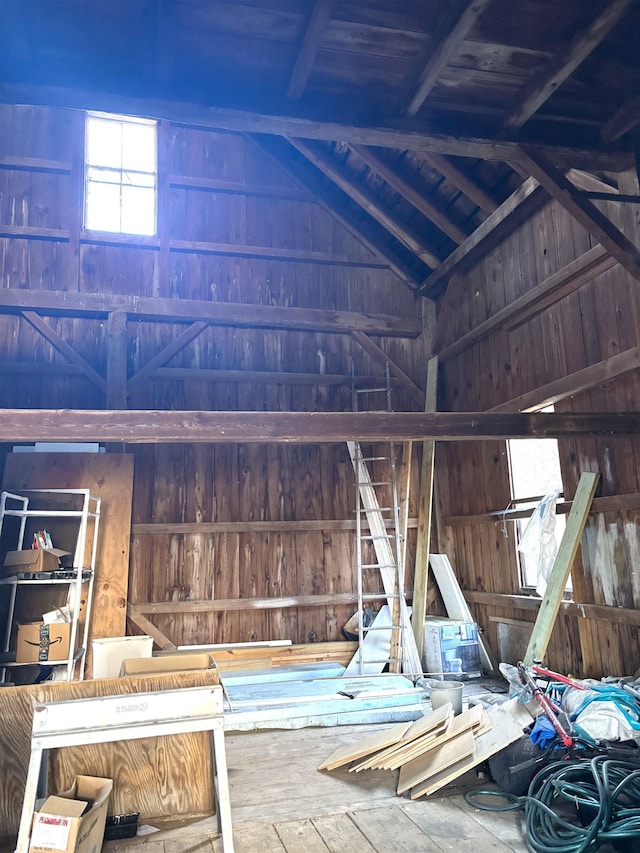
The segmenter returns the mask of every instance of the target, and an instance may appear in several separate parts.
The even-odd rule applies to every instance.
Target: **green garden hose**
[[[630,850],[640,848],[640,763],[610,759],[605,756],[597,756],[589,760],[556,761],[540,770],[531,782],[527,796],[520,797],[495,791],[474,791],[465,795],[465,799],[472,807],[489,811],[501,811],[524,808],[525,812],[527,841],[529,848],[537,853],[584,853],[597,850],[604,843],[628,842]],[[478,800],[479,797],[500,797],[507,801],[503,805],[492,806]]]

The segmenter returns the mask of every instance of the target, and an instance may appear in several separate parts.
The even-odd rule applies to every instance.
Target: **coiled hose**
[[[472,807],[490,811],[525,808],[527,845],[537,853],[584,853],[597,850],[602,844],[622,841],[632,843],[633,849],[637,849],[632,839],[640,839],[640,763],[610,759],[605,756],[597,756],[589,760],[557,761],[541,769],[531,782],[527,796],[518,797],[494,791],[471,791],[464,797]],[[504,797],[507,801],[507,805],[489,806],[478,801],[479,796]]]

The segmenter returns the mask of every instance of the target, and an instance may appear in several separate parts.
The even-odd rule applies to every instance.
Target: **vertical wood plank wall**
[[[0,158],[50,161],[39,165],[0,168],[0,286],[6,288],[91,292],[375,312],[415,318],[416,304],[410,290],[243,136],[161,124],[160,235],[146,246],[132,238],[129,245],[81,230],[83,121],[82,114],[54,109],[0,106]],[[345,446],[195,446],[185,445],[134,446],[133,524],[157,524],[354,519],[354,476]],[[355,591],[353,530],[327,529],[221,533],[133,532],[128,596],[131,603],[273,597]],[[346,335],[210,327],[168,363],[169,367],[323,373],[377,375],[383,371]],[[19,314],[0,316],[0,407],[59,408],[105,408],[105,396],[87,377],[75,371]],[[135,388],[127,402],[131,409],[265,410],[351,410],[350,386],[231,383],[151,378]],[[355,609],[352,605],[206,613],[181,612],[149,617],[176,644],[283,638],[299,641],[340,639],[340,628]],[[99,374],[106,376],[108,344],[106,319],[44,318]],[[130,377],[186,328],[172,323],[128,322],[128,362]],[[219,255],[196,243],[228,243],[322,252],[360,265],[281,261]],[[416,382],[424,386],[425,353],[422,340],[376,339]],[[178,188],[168,175],[273,187],[273,195]],[[410,410],[415,406],[398,390],[394,408]],[[409,565],[415,552],[415,530],[410,531]],[[179,251],[170,247],[170,241],[187,241]],[[37,237],[33,229],[59,229]]]
[[[635,346],[628,275],[617,265],[510,333],[499,329],[443,365],[441,380],[441,408],[459,411],[483,411]],[[597,244],[556,202],[550,202],[466,274],[465,283],[445,347]],[[631,509],[590,515],[574,571],[583,602],[636,609],[640,605],[639,548],[640,512]],[[443,516],[480,514],[507,508],[511,498],[505,442],[467,443],[440,446],[436,474],[443,484]],[[595,676],[635,672],[640,666],[640,649],[637,626],[560,615],[548,651],[548,664],[561,671]],[[501,594],[521,593],[516,555],[515,523],[491,523],[444,526],[441,547],[450,553],[465,589]],[[601,438],[558,442],[565,498],[572,499],[581,471],[599,471],[602,497],[638,493],[640,444],[637,440]],[[595,412],[640,411],[640,384],[637,372],[556,404],[556,411]],[[497,617],[532,623],[536,611],[474,604],[476,616],[496,647]],[[622,222],[622,205],[604,203],[601,208],[637,243],[637,235],[629,231],[629,218]]]

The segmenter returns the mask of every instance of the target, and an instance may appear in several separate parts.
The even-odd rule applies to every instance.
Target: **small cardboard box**
[[[56,623],[32,622],[18,625],[16,656],[16,663],[48,663],[58,661],[66,661],[70,654],[70,643],[71,623]]]
[[[60,562],[59,558],[68,554],[68,552],[58,549],[27,549],[18,551],[11,551],[7,553],[4,562],[2,577],[6,577],[21,572],[39,572],[54,571],[59,568]]]
[[[112,779],[83,776],[77,776],[71,789],[57,796],[49,796],[38,811],[34,814],[29,853],[50,853],[55,850],[67,853],[101,853],[109,798],[113,785]]]
[[[215,659],[209,652],[183,654],[179,653],[162,655],[158,657],[124,659],[120,674],[124,676],[134,675],[138,676],[142,675],[159,674],[198,670],[216,669]]]

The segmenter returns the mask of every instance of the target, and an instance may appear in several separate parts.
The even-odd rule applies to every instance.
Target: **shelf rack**
[[[93,594],[101,502],[101,498],[92,495],[88,489],[23,489],[19,494],[5,491],[0,494],[0,537],[7,518],[17,518],[19,522],[14,550],[23,550],[27,520],[77,519],[78,529],[73,552],[73,577],[63,579],[54,577],[25,579],[16,576],[0,579],[0,587],[10,587],[7,623],[3,647],[5,653],[9,653],[18,588],[25,586],[55,586],[66,585],[69,589],[68,602],[71,615],[70,652],[66,660],[50,664],[65,668],[66,680],[72,680],[78,663],[78,680],[83,680]],[[78,646],[79,613],[84,583],[88,585],[82,641]],[[33,504],[50,502],[54,507],[74,501],[79,509],[33,508]],[[1,679],[5,680],[6,668],[34,665],[10,662],[2,662]],[[91,548],[87,556],[87,542]],[[88,567],[85,560],[88,555]]]

